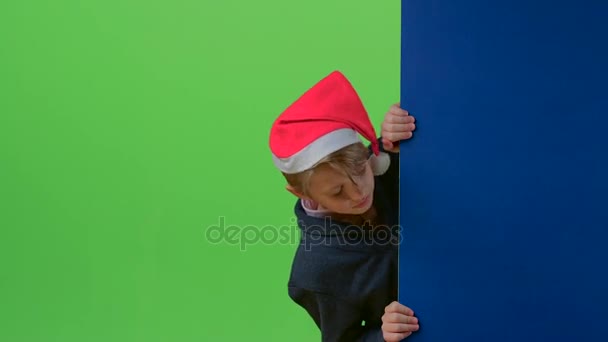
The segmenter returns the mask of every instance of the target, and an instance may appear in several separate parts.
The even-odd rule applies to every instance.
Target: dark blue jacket
[[[389,170],[383,175],[375,177],[374,203],[381,226],[377,226],[373,229],[363,226],[356,226],[343,222],[337,222],[307,215],[299,199],[296,203],[295,212],[301,231],[301,239],[294,258],[288,286],[289,296],[307,311],[321,331],[322,341],[340,342],[369,341],[384,341],[381,330],[381,320],[385,307],[397,298],[398,278],[398,198],[399,154],[390,154],[391,162]]]

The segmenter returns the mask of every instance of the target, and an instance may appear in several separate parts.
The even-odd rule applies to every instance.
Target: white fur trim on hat
[[[388,153],[384,152],[380,152],[377,156],[373,154],[372,155],[370,159],[371,167],[374,175],[376,176],[383,175],[387,171],[390,166],[391,161],[389,156]]]
[[[288,174],[297,173],[310,169],[319,161],[328,155],[342,148],[355,143],[361,142],[356,131],[349,128],[344,128],[336,130],[324,135],[317,139],[300,151],[289,157],[285,158],[280,158],[273,154],[272,156],[274,163],[278,169]]]

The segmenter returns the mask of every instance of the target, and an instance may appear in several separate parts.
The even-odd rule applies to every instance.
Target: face
[[[310,198],[326,209],[339,214],[362,214],[370,208],[373,202],[374,182],[374,178],[369,161],[365,166],[365,170],[361,175],[352,177],[352,180],[344,173],[326,164],[320,165],[310,179],[309,186],[309,190]]]

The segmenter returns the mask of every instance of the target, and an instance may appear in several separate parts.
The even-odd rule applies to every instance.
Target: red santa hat
[[[386,153],[381,152],[375,130],[357,93],[351,84],[343,74],[338,71],[334,71],[317,83],[292,104],[277,118],[272,127],[269,141],[274,163],[282,172],[290,174],[302,172],[316,165],[321,159],[334,152],[351,144],[361,141],[358,135],[362,136],[370,142],[373,154],[371,160],[372,169],[375,175],[380,175],[386,172],[390,164],[390,158]]]

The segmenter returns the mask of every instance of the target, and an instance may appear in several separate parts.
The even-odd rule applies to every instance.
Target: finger
[[[409,132],[414,131],[416,127],[414,123],[401,124],[393,123],[387,123],[385,122],[382,126],[382,132],[385,133],[391,132],[396,133]]]
[[[385,119],[385,122],[390,123],[405,124],[414,123],[415,121],[415,117],[413,116],[393,115],[390,113],[391,115],[387,115]]]
[[[401,304],[399,302],[395,301],[394,301],[389,304],[389,305],[385,307],[385,313],[394,312],[396,312]]]
[[[396,132],[398,133],[392,132],[386,132],[384,135],[385,138],[393,142],[397,142],[402,140],[406,140],[412,138],[413,134],[412,132]]]
[[[419,319],[414,316],[404,312],[388,312],[390,313],[385,313],[385,316],[382,322],[389,323],[407,324],[411,324],[415,325],[418,324],[418,320]],[[410,308],[405,307],[412,313],[413,313]]]
[[[383,138],[382,140],[383,146],[385,150],[389,150],[393,149],[394,145],[393,144],[390,140]]]
[[[411,332],[403,333],[389,333],[385,332],[383,335],[384,340],[387,342],[399,342],[408,337],[412,334]]]
[[[408,316],[414,316],[414,313],[412,309],[396,301],[394,301],[386,307],[385,310],[386,313],[393,313],[391,312],[401,313]]]
[[[390,107],[389,112],[393,114],[401,116],[405,116],[409,115],[409,112],[399,106],[395,105],[394,105]]]
[[[386,323],[382,325],[382,330],[387,332],[398,333],[411,332],[418,331],[420,325],[414,324],[392,323]]]

